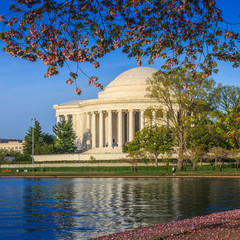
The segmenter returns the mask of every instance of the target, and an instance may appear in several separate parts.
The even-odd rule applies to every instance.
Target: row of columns
[[[66,121],[70,120],[72,123],[72,127],[74,130],[76,134],[77,121],[78,121],[76,118],[77,115],[69,114],[66,115],[58,115],[57,118],[57,123],[61,123],[63,119],[64,120]]]
[[[71,119],[72,119],[72,115],[68,115],[70,114],[66,115],[59,115],[55,116],[57,117],[57,123],[62,121],[63,120],[67,121]]]
[[[61,122],[62,119],[66,120],[71,119],[73,124],[73,128],[77,136],[80,137],[82,146],[86,145],[88,147],[96,148],[97,145],[101,147],[105,145],[104,140],[108,142],[110,148],[113,140],[113,115],[114,110],[112,111],[98,111],[86,112],[86,125],[85,131],[83,125],[84,120],[84,116],[81,114],[82,117],[78,119],[76,114],[72,115],[71,114],[63,115],[57,115],[57,122]],[[121,146],[125,140],[131,141],[134,139],[135,133],[134,127],[135,121],[134,116],[135,112],[139,112],[139,130],[142,130],[145,124],[144,110],[135,110],[132,109],[128,110],[118,110],[117,113],[117,121],[114,121],[116,125],[116,131],[114,131],[114,135],[116,135],[119,146]],[[156,124],[155,116],[155,112],[153,112],[153,121],[149,124]],[[106,123],[104,120],[104,113],[106,112],[108,119]],[[126,121],[123,114],[127,112],[128,114]],[[107,132],[105,128],[107,123]],[[97,121],[97,114],[98,116],[98,124]],[[98,138],[97,136],[97,129],[98,131]],[[124,125],[125,129],[122,129]],[[97,143],[97,137],[98,139],[98,144]],[[97,128],[97,123],[99,127]],[[106,131],[107,135],[105,136]]]
[[[104,146],[104,126],[103,111],[96,112],[95,111],[86,113],[86,117],[87,125],[86,123],[87,131],[87,144],[89,147],[90,143],[90,131],[91,133],[91,138],[92,142],[91,146],[92,148],[96,148],[97,144],[97,138],[96,119],[96,115],[99,114],[99,146]],[[117,113],[117,141],[120,147],[123,143],[123,113],[127,111],[125,110],[118,110]],[[113,140],[113,111],[107,111],[107,112],[108,119],[107,124],[108,133],[106,137],[105,135],[105,139],[108,143],[110,147]],[[134,110],[128,110],[129,117],[128,127],[129,137],[129,141],[133,140],[135,135],[134,126],[135,122],[134,117]],[[139,121],[140,127],[140,131],[144,126],[144,110],[140,110],[140,123]],[[91,124],[90,121],[90,114],[92,115],[91,120]],[[90,129],[90,125],[91,127],[91,132]]]

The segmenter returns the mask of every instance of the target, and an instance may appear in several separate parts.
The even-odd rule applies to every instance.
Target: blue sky
[[[68,68],[63,68],[58,75],[50,78],[44,78],[47,67],[39,61],[32,63],[22,59],[14,58],[7,54],[2,49],[5,45],[0,42],[0,121],[0,138],[12,138],[23,139],[28,129],[31,125],[31,118],[35,117],[40,123],[44,132],[52,133],[52,126],[56,123],[55,110],[52,108],[54,104],[60,104],[69,101],[97,98],[98,89],[88,85],[87,79],[84,75],[80,75],[79,83],[82,88],[83,92],[80,97],[73,92],[74,87],[65,83],[68,76]],[[99,77],[100,81],[105,87],[116,77],[124,71],[137,66],[135,59],[130,60],[124,55],[119,50],[104,57],[100,62],[101,66],[97,70],[88,64],[82,64],[82,69],[89,75],[95,75]],[[240,86],[240,68],[236,69],[232,68],[230,63],[219,63],[220,72],[212,77],[217,81],[226,84]],[[231,22],[240,23],[240,0],[216,0],[218,7],[223,10],[224,17]],[[0,13],[5,12],[10,4],[10,1],[1,1]],[[152,67],[161,68],[161,61],[157,61]],[[240,32],[240,25],[236,25],[234,29]],[[147,61],[142,66],[148,66]]]

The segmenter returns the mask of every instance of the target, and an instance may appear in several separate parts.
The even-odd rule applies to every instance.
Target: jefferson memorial
[[[73,129],[77,137],[76,144],[79,150],[100,149],[112,148],[113,145],[121,149],[121,145],[134,139],[135,133],[143,128],[148,121],[144,116],[144,111],[150,107],[158,103],[154,100],[146,97],[147,92],[146,89],[147,88],[146,79],[152,77],[152,74],[158,71],[157,69],[150,67],[137,67],[124,72],[115,78],[102,92],[98,93],[98,98],[89,100],[77,100],[53,106],[56,111],[57,122],[59,122],[63,119],[72,119]]]

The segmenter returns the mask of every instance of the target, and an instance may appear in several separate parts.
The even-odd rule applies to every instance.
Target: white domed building
[[[112,148],[113,142],[120,150],[122,145],[126,142],[133,140],[135,133],[143,128],[146,123],[144,116],[144,111],[151,106],[156,105],[156,101],[152,99],[145,97],[147,88],[146,79],[152,77],[152,74],[158,71],[157,69],[150,67],[137,67],[124,72],[115,78],[102,92],[98,93],[98,99],[73,101],[54,106],[58,123],[62,119],[72,119],[74,132],[76,132],[78,149],[85,149],[83,150],[93,149]]]

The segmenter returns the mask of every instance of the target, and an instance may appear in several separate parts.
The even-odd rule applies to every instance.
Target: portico
[[[140,114],[140,110],[136,109],[118,109],[114,110],[105,110],[89,112],[84,113],[88,122],[87,125],[87,133],[91,136],[87,136],[87,139],[91,139],[90,144],[92,148],[99,147],[106,147],[106,145],[111,146],[112,142],[116,143],[121,146],[125,142],[132,141],[134,137],[136,131],[138,131],[144,127],[144,110],[142,114]]]

